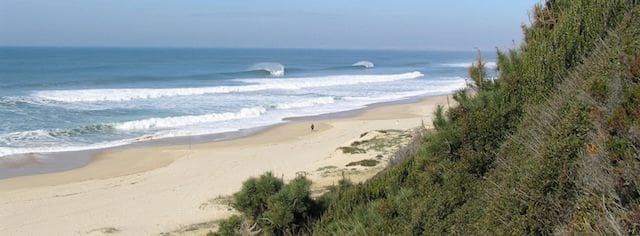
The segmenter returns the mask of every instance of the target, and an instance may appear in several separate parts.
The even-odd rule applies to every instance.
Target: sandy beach
[[[407,131],[423,125],[430,127],[432,114],[438,104],[447,105],[446,95],[425,98],[413,103],[388,105],[371,108],[344,118],[308,119],[290,121],[250,136],[231,140],[191,145],[182,145],[117,149],[100,153],[87,166],[63,172],[19,177],[0,180],[0,235],[99,235],[104,234],[131,235],[153,235],[174,232],[194,224],[214,222],[234,213],[221,200],[238,190],[245,179],[270,171],[286,180],[294,177],[298,173],[305,173],[313,181],[315,190],[334,183],[343,175],[355,181],[360,181],[373,175],[383,168],[387,149],[347,156],[339,147],[348,147],[357,140],[378,138],[390,135],[386,130],[397,131],[397,137],[408,137]],[[346,168],[346,164],[359,160],[378,157],[381,163],[373,167],[358,166]],[[315,124],[315,131],[310,131],[310,123]],[[204,233],[199,230],[190,233]]]

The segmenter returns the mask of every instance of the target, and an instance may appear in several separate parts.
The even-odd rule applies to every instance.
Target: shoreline
[[[434,95],[428,95],[409,97],[399,100],[373,103],[357,109],[341,111],[309,116],[296,116],[284,118],[281,122],[269,125],[255,127],[233,131],[211,134],[172,137],[144,140],[136,142],[112,147],[75,151],[68,151],[45,153],[32,153],[11,155],[4,159],[0,158],[0,180],[15,178],[20,177],[56,173],[70,171],[84,167],[97,160],[106,153],[114,152],[125,149],[134,149],[160,147],[170,147],[184,145],[193,145],[216,142],[220,142],[244,138],[261,133],[279,126],[288,124],[294,122],[304,122],[346,118],[354,117],[368,110],[377,108],[387,106],[415,103],[431,97],[448,96],[451,94],[438,94]]]
[[[235,193],[247,178],[270,171],[286,180],[306,172],[317,190],[337,182],[340,177],[340,170],[348,170],[347,177],[358,183],[378,173],[384,165],[387,151],[348,155],[341,151],[341,147],[353,146],[358,140],[379,138],[389,132],[397,132],[397,137],[406,135],[406,131],[424,124],[431,128],[431,119],[436,105],[447,105],[447,95],[420,98],[412,102],[366,108],[341,118],[319,117],[308,119],[293,119],[248,136],[235,139],[187,145],[153,146],[134,148],[120,148],[99,154],[86,166],[62,172],[17,177],[0,180],[0,220],[4,222],[0,227],[0,234],[41,234],[53,232],[68,235],[82,235],[100,233],[102,229],[115,229],[122,235],[144,235],[172,232],[185,226],[222,219],[233,213],[227,206],[214,200]],[[351,163],[367,158],[375,154],[380,160],[380,164],[374,167],[349,167]],[[309,125],[312,121],[317,127],[316,131],[310,132]]]

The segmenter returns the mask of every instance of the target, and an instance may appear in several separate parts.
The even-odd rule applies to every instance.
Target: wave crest
[[[372,62],[368,61],[359,61],[351,65],[354,67],[370,68],[374,68],[374,64]]]
[[[236,113],[231,112],[221,113],[215,113],[200,115],[181,116],[160,118],[152,118],[141,120],[131,121],[114,124],[113,127],[118,130],[128,131],[135,130],[157,129],[181,127],[212,122],[233,120],[247,118],[257,117],[266,112],[266,110],[262,107],[255,107],[251,108],[244,108]]]
[[[265,71],[267,72],[272,76],[280,77],[285,75],[285,68],[282,64],[278,63],[270,62],[260,62],[262,63],[257,63],[251,66],[248,70],[251,71]]]

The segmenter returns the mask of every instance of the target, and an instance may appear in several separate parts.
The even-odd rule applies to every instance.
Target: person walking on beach
[[[310,128],[311,128],[312,133],[313,132],[315,127],[314,128],[314,124],[312,123]]]

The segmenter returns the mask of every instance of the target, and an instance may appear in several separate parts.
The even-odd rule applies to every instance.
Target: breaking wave
[[[260,62],[262,63],[257,63],[251,66],[248,70],[251,71],[265,71],[267,72],[272,76],[280,77],[285,75],[285,68],[282,64],[278,63],[268,62]]]
[[[236,113],[231,112],[221,113],[215,113],[200,115],[181,116],[160,118],[152,118],[141,120],[131,121],[113,124],[113,127],[118,130],[122,130],[126,131],[137,130],[160,129],[182,127],[204,123],[215,122],[247,118],[257,117],[266,112],[266,110],[262,107],[256,107],[252,108],[244,108],[240,111]]]
[[[368,61],[359,61],[351,65],[354,67],[370,68],[374,68],[374,64],[372,62]]]

